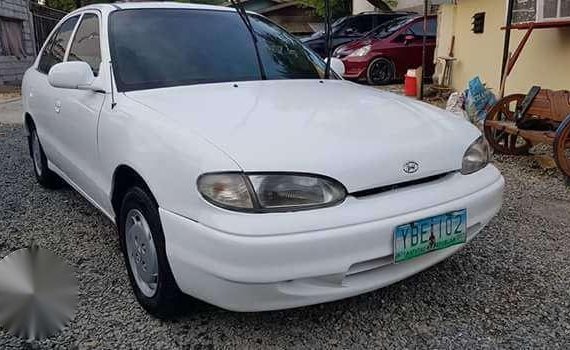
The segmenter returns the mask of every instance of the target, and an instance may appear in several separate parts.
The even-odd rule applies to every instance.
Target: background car
[[[361,13],[357,15],[342,17],[335,21],[332,25],[332,44],[331,46],[333,50],[339,46],[358,39],[368,32],[385,22],[404,16],[410,15],[410,12],[391,12],[387,13],[371,12]],[[317,53],[322,57],[326,57],[326,43],[324,30],[315,33],[310,37],[302,39],[303,43]]]
[[[437,21],[436,16],[428,16],[427,31],[424,33],[424,21],[422,16],[407,16],[394,19],[381,25],[368,33],[360,39],[339,47],[335,51],[333,56],[341,59],[346,67],[344,77],[348,79],[365,79],[372,85],[386,84],[403,77],[408,69],[420,67],[422,63],[422,48],[424,36],[426,37],[427,50],[426,57],[426,70],[424,76],[431,76],[434,71],[433,57],[436,43]]]

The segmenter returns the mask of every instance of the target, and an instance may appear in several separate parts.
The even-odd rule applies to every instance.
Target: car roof
[[[107,4],[93,4],[77,9],[71,13],[80,12],[89,9],[94,9],[101,10],[105,12],[111,12],[116,10],[129,9],[151,9],[155,8],[176,9],[197,9],[206,10],[229,11],[235,11],[235,9],[231,7],[220,6],[200,4],[188,3],[166,2],[160,2],[118,2]]]
[[[368,11],[364,11],[366,12],[361,12],[357,14],[352,15],[352,16],[365,15],[415,15],[419,14],[417,12],[409,11],[394,11],[388,12]]]
[[[418,20],[419,19],[423,19],[424,17],[423,15],[415,14],[410,14],[397,18],[405,18],[409,20],[410,21]],[[437,15],[429,15],[428,14],[427,19],[432,19],[437,18]]]
[[[367,16],[380,16],[395,17],[412,16],[416,16],[419,14],[412,12],[397,11],[389,12],[375,12],[371,11],[373,12],[362,12],[357,14],[349,15],[338,18],[339,19],[346,19],[362,17]]]

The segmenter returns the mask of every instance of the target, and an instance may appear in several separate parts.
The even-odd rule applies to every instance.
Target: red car
[[[426,67],[426,76],[432,75],[434,71],[433,57],[436,43],[436,36],[437,16],[428,16],[427,30],[424,34],[424,21],[422,16],[407,16],[392,20],[381,25],[368,33],[360,39],[339,47],[335,50],[333,56],[341,59],[345,66],[344,78],[357,80],[365,79],[372,85],[386,84],[403,77],[408,69],[420,67],[422,63],[422,45],[425,34],[427,40]]]

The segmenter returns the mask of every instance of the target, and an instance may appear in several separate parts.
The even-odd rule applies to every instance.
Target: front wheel
[[[384,85],[388,84],[393,81],[395,75],[395,71],[394,66],[391,61],[385,58],[377,58],[370,63],[367,70],[367,80],[370,85]]]
[[[170,318],[176,315],[177,306],[182,299],[182,295],[174,279],[166,256],[164,236],[156,203],[146,190],[136,185],[128,190],[123,199],[118,222],[120,241],[130,281],[136,297],[142,307],[157,318]]]
[[[32,125],[28,139],[29,147],[34,169],[35,176],[39,184],[45,188],[54,189],[61,186],[62,182],[58,175],[51,171],[48,167],[48,161],[42,146],[41,145],[36,129]]]
[[[557,130],[553,145],[554,152],[554,156],[556,163],[563,174],[565,175],[567,183],[570,184],[570,114],[560,125]]]

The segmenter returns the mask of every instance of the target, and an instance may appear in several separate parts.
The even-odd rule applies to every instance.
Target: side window
[[[437,19],[430,19],[428,22],[428,30],[427,35],[430,36],[436,37],[437,35]]]
[[[373,29],[373,16],[367,15],[363,16],[361,16],[356,18],[355,25],[355,32],[359,34],[363,34]]]
[[[38,65],[38,69],[39,71],[47,74],[52,64],[49,63],[52,61],[51,55],[50,57],[51,48],[53,45],[54,40],[57,35],[56,31],[49,39],[49,41],[45,45],[43,51],[42,51],[40,60]]]
[[[372,17],[372,27],[370,30],[374,29],[380,25],[386,22],[396,18],[399,16],[395,15],[391,15],[383,13],[382,14],[374,15],[370,16]]]
[[[408,32],[416,36],[424,36],[424,24],[423,20],[416,22],[411,25],[408,30]],[[436,36],[437,28],[437,20],[435,19],[428,19],[427,26],[427,31],[426,36],[430,37],[434,37]]]
[[[341,35],[348,35],[354,33],[355,29],[356,31],[355,25],[356,19],[354,18],[349,18],[351,19],[347,19],[343,24],[343,27],[341,31],[340,32]]]
[[[367,16],[361,15],[353,18],[345,25],[344,34],[345,35],[363,34],[372,29],[372,16]]]
[[[419,21],[414,23],[409,27],[407,32],[416,36],[423,36],[424,31],[423,27],[424,27],[423,21]]]
[[[52,66],[63,61],[67,44],[70,38],[74,28],[78,20],[79,16],[75,16],[68,19],[64,22],[53,36],[45,47],[41,55],[38,67],[39,71],[47,74]]]
[[[88,63],[96,77],[98,75],[101,58],[99,27],[99,21],[96,14],[88,13],[83,16],[71,45],[68,57],[68,61],[82,61]]]

